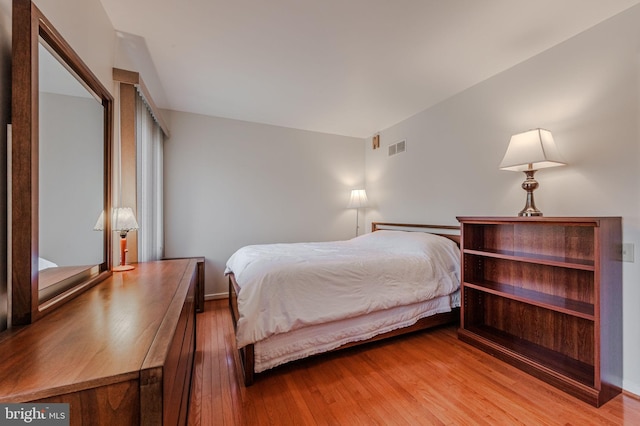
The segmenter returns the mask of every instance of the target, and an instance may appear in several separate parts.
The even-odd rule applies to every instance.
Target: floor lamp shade
[[[362,208],[368,206],[368,200],[366,192],[364,189],[355,189],[351,191],[350,199],[347,208]]]

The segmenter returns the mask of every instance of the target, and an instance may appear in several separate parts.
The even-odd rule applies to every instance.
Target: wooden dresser
[[[31,325],[11,331],[0,337],[0,402],[52,402],[70,403],[70,424],[173,425],[186,423],[192,369],[195,350],[195,336],[196,288],[203,290],[203,258],[191,258],[137,264],[135,270],[118,273]]]
[[[462,262],[462,305],[459,338],[480,348],[522,369],[595,406],[600,406],[622,391],[622,306],[621,219],[617,217],[505,218],[485,217],[460,217]]]

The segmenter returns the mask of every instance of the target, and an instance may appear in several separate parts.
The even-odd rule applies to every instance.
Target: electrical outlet
[[[634,262],[634,244],[630,243],[623,243],[622,246],[622,260],[625,262]]]

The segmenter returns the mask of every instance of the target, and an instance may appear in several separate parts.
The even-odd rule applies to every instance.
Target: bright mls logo
[[[69,426],[69,404],[62,404],[58,403],[54,404],[23,403],[24,404],[0,404],[0,425],[22,425],[29,424],[45,426]]]

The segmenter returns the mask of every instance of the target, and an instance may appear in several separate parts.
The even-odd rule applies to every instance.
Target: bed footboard
[[[238,349],[238,353],[243,374],[243,378],[245,386],[250,386],[254,381],[254,345],[250,344],[242,348]],[[237,330],[237,324],[239,317],[239,313],[237,303],[237,284],[233,274],[228,274],[229,290],[229,307],[234,327],[234,331]]]

